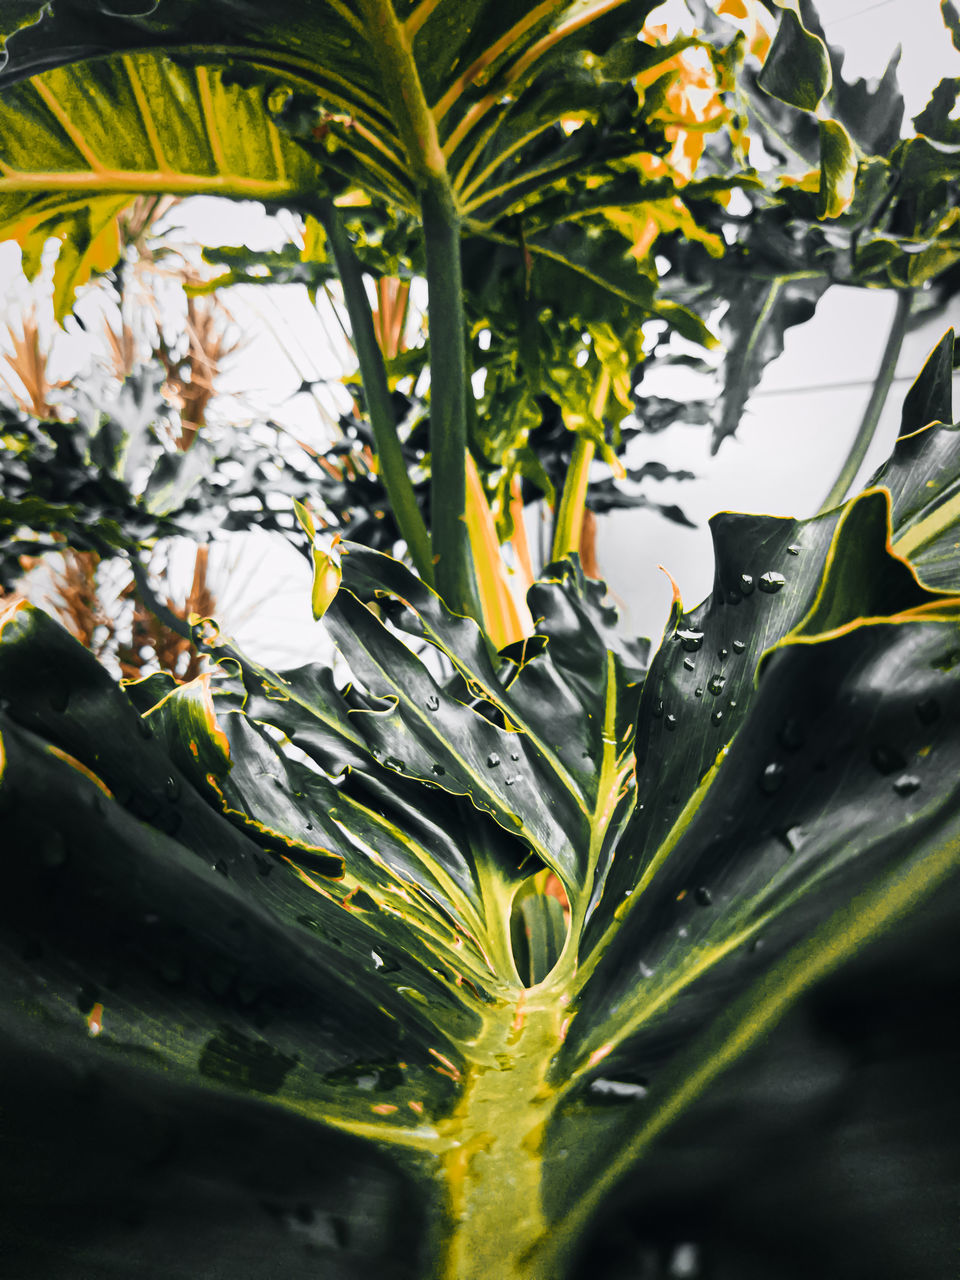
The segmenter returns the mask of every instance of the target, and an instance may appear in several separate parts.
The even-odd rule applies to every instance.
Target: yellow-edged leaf
[[[316,162],[279,130],[263,107],[261,90],[225,84],[220,70],[188,69],[153,54],[128,54],[78,66],[54,69],[8,88],[0,98],[0,235],[15,239],[22,246],[24,271],[31,277],[39,270],[44,246],[52,237],[62,241],[54,271],[55,310],[59,321],[69,312],[79,286],[116,264],[122,246],[118,217],[134,196],[146,193],[215,194],[268,201],[293,199],[316,189],[320,174]]]

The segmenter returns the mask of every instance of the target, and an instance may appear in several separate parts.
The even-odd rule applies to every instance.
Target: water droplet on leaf
[[[611,1102],[623,1102],[642,1099],[649,1091],[648,1085],[644,1083],[633,1083],[603,1078],[597,1078],[590,1083],[588,1090],[589,1094],[595,1098]]]
[[[668,714],[664,721],[666,729],[672,731],[676,729],[677,723],[677,717],[672,714]]]
[[[752,594],[755,585],[752,575],[746,573],[742,573],[739,578],[739,583],[740,589],[743,595],[748,595]]]
[[[777,837],[790,854],[796,853],[799,849],[803,841],[803,834],[802,829],[798,826],[788,828],[779,830],[776,833]]]
[[[439,697],[435,694],[429,694],[426,700],[427,709],[433,712],[437,711],[439,709],[440,703]]]
[[[711,718],[712,722],[715,726],[719,726],[723,719],[723,711],[717,710],[713,712]]]
[[[707,685],[708,690],[714,696],[719,695],[722,691],[726,682],[726,677],[718,673],[711,677]]]
[[[695,670],[695,664],[692,659],[688,658],[684,658],[683,665],[685,669],[691,672]]]
[[[695,697],[702,698],[703,692],[703,687],[697,687],[694,692]]]
[[[695,630],[679,630],[676,634],[677,639],[681,642],[682,648],[687,652],[695,652],[701,648],[703,641],[703,633]]]
[[[773,594],[779,591],[785,584],[785,579],[783,575],[774,571],[769,571],[761,575],[758,584],[762,592]]]
[[[694,897],[699,906],[706,907],[712,905],[713,899],[709,889],[703,886],[700,886],[695,890]]]
[[[680,1243],[675,1246],[670,1257],[667,1273],[671,1280],[694,1280],[701,1275],[700,1260],[700,1252],[698,1246],[692,1243]]]
[[[263,1041],[256,1041],[225,1025],[204,1046],[198,1062],[198,1069],[201,1075],[232,1086],[269,1094],[277,1093],[282,1086],[286,1076],[298,1061],[296,1055],[287,1056]]]
[[[383,764],[385,768],[397,772],[402,772],[404,768],[403,762],[395,757],[389,756],[384,759]]]
[[[800,554],[801,548],[798,544],[790,544],[786,549],[788,554],[792,556],[797,556]]]
[[[920,779],[913,775],[902,775],[893,784],[894,791],[901,797],[907,797],[913,794],[920,788],[921,784]]]
[[[431,765],[431,772],[437,776],[441,776],[445,774],[445,768],[436,762]]]
[[[498,767],[501,762],[499,755],[495,753],[490,753],[486,760],[487,767],[492,768]]]
[[[778,762],[770,762],[764,769],[760,778],[760,788],[766,794],[773,794],[781,788],[786,778],[786,772],[783,765]]]
[[[746,647],[745,642],[735,639],[732,643],[732,647],[735,653],[740,654],[744,652]]]

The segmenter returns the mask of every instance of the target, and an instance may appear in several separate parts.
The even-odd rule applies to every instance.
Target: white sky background
[[[784,355],[770,366],[735,439],[726,441],[715,459],[709,456],[709,429],[674,426],[658,436],[642,437],[630,450],[631,467],[652,459],[695,472],[697,480],[648,485],[651,499],[679,503],[698,527],[686,530],[649,511],[617,512],[600,520],[599,560],[629,630],[658,638],[668,611],[671,588],[656,566],[664,563],[679,583],[688,608],[711,589],[713,565],[707,518],[719,509],[758,511],[803,517],[814,513],[834,480],[852,440],[877,367],[894,307],[893,294],[835,288],[824,298],[813,321],[788,331]],[[321,325],[302,287],[268,290],[249,286],[229,291],[223,299],[242,327],[258,331],[229,365],[219,385],[240,394],[234,408],[252,419],[265,412],[313,443],[323,442],[322,417],[309,396],[296,393],[304,377],[339,377],[347,351],[330,318]],[[222,624],[262,661],[287,664],[317,656],[328,648],[310,616],[308,563],[279,535],[252,534],[222,545],[212,556]],[[903,49],[900,78],[909,117],[920,111],[940,77],[960,74],[960,55],[953,49],[934,0],[819,0],[818,8],[829,42],[846,48],[845,79],[879,76],[898,43]],[[175,213],[199,243],[281,247],[285,230],[256,207],[202,199]],[[898,376],[861,478],[866,478],[887,455],[895,438],[903,394],[929,351],[950,323],[960,327],[960,302],[952,314],[908,336],[898,364]],[[0,317],[14,319],[28,297],[14,246],[0,246]],[[73,371],[95,344],[76,333],[58,349],[63,375]],[[694,383],[657,384],[643,389],[684,398],[702,393]],[[320,392],[328,410],[350,403],[333,388]],[[92,295],[79,309],[94,330],[96,302]],[[682,0],[669,0],[654,20],[682,8]]]

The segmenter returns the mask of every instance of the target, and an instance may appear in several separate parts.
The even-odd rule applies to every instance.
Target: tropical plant
[[[952,331],[939,343],[907,398],[895,454],[860,496],[811,519],[715,516],[716,587],[693,612],[676,596],[658,651],[617,631],[615,614],[574,556],[557,558],[527,595],[531,625],[503,597],[498,538],[471,471],[464,258],[482,241],[544,267],[545,288],[587,278],[618,321],[657,314],[704,338],[696,315],[661,297],[615,228],[640,203],[694,222],[695,193],[656,173],[660,69],[698,40],[636,39],[650,4],[278,3],[268,13],[240,3],[84,6],[60,0],[50,9],[0,2],[13,85],[0,107],[25,121],[17,164],[3,151],[0,188],[25,239],[63,228],[69,278],[104,260],[119,192],[212,189],[311,206],[344,286],[380,475],[416,571],[373,548],[324,544],[311,506],[295,506],[315,565],[313,604],[340,650],[337,664],[272,673],[198,617],[191,635],[210,667],[187,684],[160,673],[122,686],[46,615],[14,599],[0,616],[0,804],[7,857],[2,908],[4,1127],[4,1238],[12,1274],[28,1277],[405,1276],[530,1280],[587,1275],[762,1277],[940,1277],[950,1268],[955,1178],[947,1162],[957,1043],[942,1014],[957,969],[948,945],[960,857],[958,429],[951,425]],[[405,463],[378,333],[338,199],[361,189],[419,227],[429,292],[431,504],[424,521]],[[826,50],[795,2],[784,4],[758,87],[812,113],[826,94]],[[842,122],[819,120],[821,218],[837,217],[858,191]],[[107,451],[116,471],[128,437],[98,416],[92,428],[47,423],[47,437]],[[581,448],[564,482],[558,551],[574,544],[590,450]],[[596,380],[575,412],[600,421],[614,381],[593,340]],[[160,462],[116,487],[115,501],[141,500]],[[79,506],[73,518],[110,542],[121,524]],[[701,44],[709,65],[731,75],[743,41],[722,52]],[[708,201],[737,185],[727,173],[696,189]]]
[[[263,1264],[303,1275],[321,1259],[331,1274],[558,1276],[604,1197],[645,1157],[656,1166],[659,1135],[744,1054],[749,1065],[736,1115],[744,1117],[771,1070],[809,1090],[799,1115],[829,1113],[841,1086],[816,1035],[772,1066],[748,1052],[808,988],[945,885],[957,865],[957,693],[956,429],[946,426],[952,334],[938,348],[907,404],[898,450],[875,484],[848,506],[812,520],[728,516],[716,519],[717,589],[694,613],[676,607],[649,672],[643,646],[617,637],[599,586],[559,563],[531,595],[537,637],[493,661],[481,632],[393,559],[352,545],[326,619],[354,678],[342,688],[321,667],[271,674],[207,627],[205,645],[219,669],[185,686],[157,676],[118,690],[84,649],[28,605],[8,608],[0,645],[8,867],[10,1029],[22,1068],[12,1153],[22,1190],[7,1225],[19,1274],[109,1274],[129,1247],[125,1222],[144,1214],[145,1274],[263,1274]],[[904,1217],[893,1270],[868,1247],[858,1220],[854,1239],[877,1275],[937,1275],[947,1256],[928,1243],[921,1213],[916,1236]],[[93,1162],[81,1183],[50,1175],[63,1150]],[[821,1274],[845,1275],[852,1246],[840,1237],[821,1260]],[[455,671],[443,680],[407,645],[425,640]],[[760,1148],[795,1112],[746,1130]],[[59,1225],[52,1244],[31,1207]],[[742,1167],[730,1151],[714,1171]]]
[[[558,3],[454,13],[449,4],[422,3],[402,13],[379,1],[368,6],[322,6],[306,24],[299,4],[256,19],[225,2],[196,26],[194,12],[168,2],[146,15],[61,3],[38,18],[18,5],[0,11],[6,46],[0,223],[21,240],[29,268],[51,233],[70,237],[55,275],[58,312],[64,313],[77,281],[116,256],[116,223],[126,192],[213,192],[285,203],[308,214],[308,244],[324,245],[343,286],[382,478],[408,551],[425,581],[437,580],[449,604],[480,612],[467,527],[456,512],[477,507],[483,494],[468,478],[464,452],[471,432],[464,329],[471,295],[489,312],[494,340],[489,406],[501,536],[509,532],[512,477],[524,469],[551,483],[525,444],[541,417],[536,395],[550,388],[578,442],[569,474],[570,498],[553,544],[555,555],[577,547],[578,502],[595,448],[606,447],[604,417],[630,412],[630,375],[641,352],[641,321],[659,314],[690,338],[713,341],[700,319],[681,305],[658,298],[653,247],[662,228],[703,237],[691,208],[727,199],[734,186],[758,182],[746,167],[691,178],[689,135],[729,127],[733,115],[720,101],[743,51],[740,37],[719,45],[685,34],[665,43],[659,31],[638,33],[655,6],[647,0],[589,5],[575,12]],[[387,223],[386,251],[401,246],[426,275],[430,294],[430,485],[436,496],[428,532],[407,475],[349,220],[370,204]],[[705,119],[685,107],[686,56],[696,50],[713,90]],[[500,620],[506,593],[501,569],[492,598],[481,582],[484,617],[495,635],[517,634],[517,619]],[[489,288],[461,291],[461,262],[468,275],[482,273]],[[841,173],[834,151],[824,162],[824,185],[831,189]],[[579,314],[567,316],[570,293],[579,297]],[[473,524],[489,526],[489,515],[474,509]],[[541,325],[544,310],[564,320]],[[775,41],[768,57],[783,59]]]

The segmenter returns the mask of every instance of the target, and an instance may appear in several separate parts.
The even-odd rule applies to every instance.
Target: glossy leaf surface
[[[715,1108],[728,1069],[748,1100],[780,1060],[753,1049],[799,999],[948,882],[958,866],[959,598],[924,584],[891,546],[945,504],[927,485],[946,426],[911,432],[912,464],[890,463],[891,482],[814,521],[724,515],[714,522],[718,580],[709,600],[689,614],[677,602],[648,676],[642,648],[619,639],[598,588],[568,564],[555,566],[529,597],[538,635],[494,658],[475,623],[456,616],[396,560],[348,545],[341,587],[325,615],[354,681],[311,667],[274,675],[207,630],[204,642],[219,668],[184,687],[158,676],[118,691],[89,655],[39,614],[13,606],[0,636],[4,769],[0,790],[13,858],[6,901],[8,1042],[48,1080],[70,1045],[125,1100],[136,1083],[150,1126],[209,1104],[204,1123],[255,1124],[268,1103],[285,1151],[304,1141],[356,1172],[357,1200],[308,1179],[314,1245],[336,1266],[368,1266],[349,1243],[380,1204],[373,1241],[400,1241],[399,1208],[411,1194],[429,1206],[429,1249],[393,1255],[397,1274],[559,1276],[610,1189],[629,1174],[643,1202],[646,1153],[678,1151],[688,1110],[724,1132]],[[99,1276],[123,1244],[109,1220],[94,1246],[70,1236],[68,1207],[51,1197],[65,1253]],[[271,1181],[256,1240],[299,1220]],[[939,348],[907,405],[939,403]],[[403,1178],[347,1141],[361,1137],[396,1151]],[[525,1209],[504,1220],[501,1189],[507,1170]],[[165,1232],[184,1230],[181,1209],[169,1203],[154,1219]],[[172,1156],[169,1177],[179,1187],[193,1158]],[[235,1171],[217,1184],[243,1196],[245,1175]],[[135,1175],[128,1194],[138,1204],[152,1175]],[[837,1250],[824,1258],[824,1275],[840,1274]],[[924,1264],[933,1277],[942,1255],[930,1245]],[[237,1274],[261,1275],[253,1256]],[[546,891],[551,871],[565,893]]]
[[[54,308],[59,321],[70,311],[77,290],[93,273],[113,269],[122,250],[117,216],[137,194],[205,194],[290,203],[317,188],[318,170],[314,162],[277,127],[263,107],[261,92],[228,82],[220,69],[186,68],[167,59],[132,53],[77,66],[66,66],[8,87],[0,97],[0,235],[19,241],[28,277],[37,273],[45,243],[51,236],[62,240],[54,275]]]

